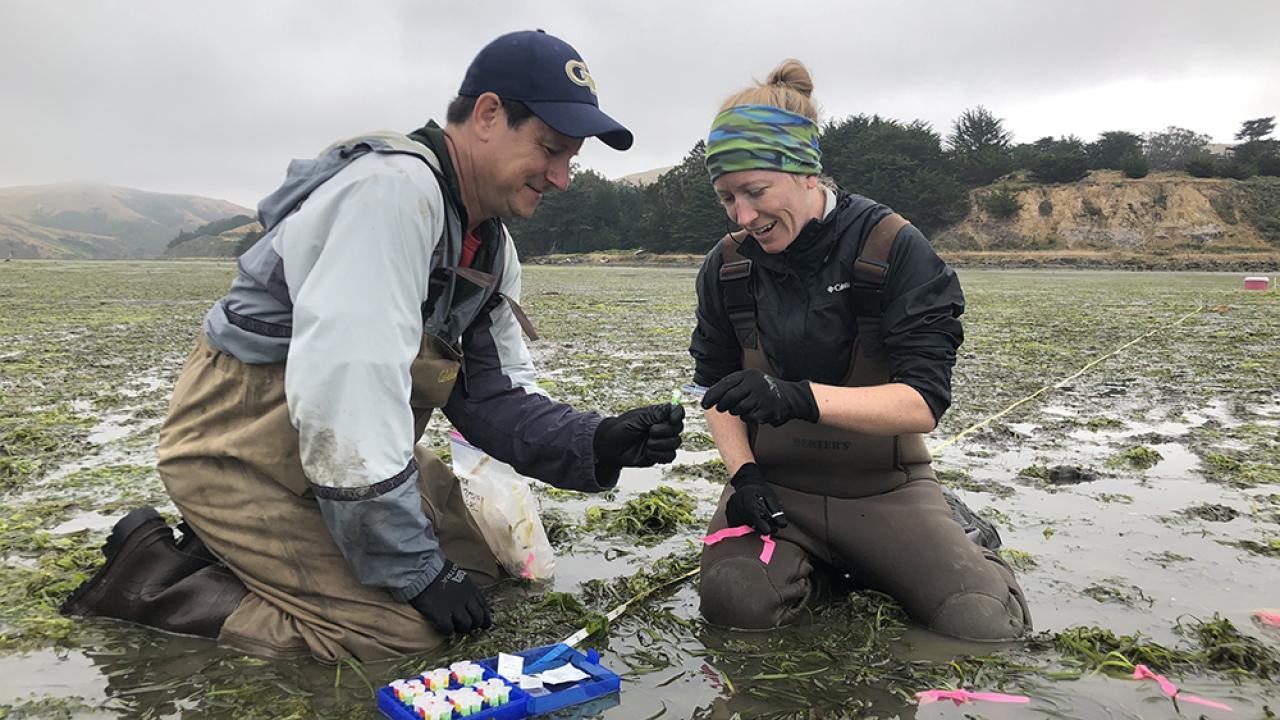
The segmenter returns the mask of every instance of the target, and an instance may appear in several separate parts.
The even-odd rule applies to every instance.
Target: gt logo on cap
[[[565,71],[568,78],[577,85],[589,88],[593,95],[597,95],[596,85],[584,62],[576,59],[570,59],[565,66]]]

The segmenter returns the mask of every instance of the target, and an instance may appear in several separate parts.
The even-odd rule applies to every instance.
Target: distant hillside
[[[164,194],[94,183],[59,183],[49,185],[0,188],[0,257],[31,258],[82,258],[105,259],[158,256],[179,232],[201,226],[211,221],[252,211],[229,202],[196,196]]]
[[[1113,171],[1096,171],[1080,182],[1044,185],[1011,181],[973,190],[971,194],[971,210],[965,219],[934,234],[931,241],[938,249],[968,251],[1125,251],[1149,255],[1180,253],[1280,253],[1280,178],[1258,177],[1243,181],[1226,179],[1200,179],[1172,173],[1154,173],[1142,179],[1128,179]],[[1006,188],[1020,207],[1006,219],[993,214],[986,199]]]
[[[236,257],[253,241],[262,236],[263,228],[260,223],[248,216],[237,216],[242,221],[232,227],[226,227],[233,224],[233,220],[217,221],[180,236],[181,242],[173,242],[165,252],[165,257]]]
[[[663,166],[658,168],[626,175],[617,179],[617,182],[636,187],[643,187],[651,184],[657,181],[660,176],[673,169],[674,166]]]

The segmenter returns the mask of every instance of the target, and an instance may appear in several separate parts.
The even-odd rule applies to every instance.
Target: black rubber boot
[[[102,550],[107,562],[89,579],[70,595],[61,608],[63,615],[110,617],[180,634],[216,638],[225,620],[236,608],[247,592],[243,584],[223,565],[219,563],[192,532],[185,532],[181,550],[174,540],[173,531],[154,508],[140,508],[129,513],[117,523]]]
[[[942,491],[953,518],[957,523],[961,525],[969,539],[978,546],[994,551],[1001,547],[1002,541],[998,532],[993,524],[973,511],[949,488],[943,487]]]

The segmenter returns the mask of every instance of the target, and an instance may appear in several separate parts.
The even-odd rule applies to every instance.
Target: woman
[[[844,192],[823,180],[816,110],[809,73],[801,63],[789,59],[773,71],[768,80],[728,98],[712,125],[705,163],[729,219],[744,230],[725,237],[706,257],[698,279],[698,320],[691,344],[696,383],[710,387],[702,402],[709,427],[732,479],[711,522],[710,532],[744,524],[778,543],[769,564],[761,563],[761,539],[754,534],[727,539],[706,548],[702,559],[701,608],[709,623],[740,628],[768,628],[787,622],[836,577],[848,574],[856,584],[891,594],[913,618],[939,633],[976,640],[1004,640],[1029,631],[1031,619],[1013,574],[995,553],[970,541],[952,514],[934,474],[922,434],[931,431],[950,403],[950,375],[962,337],[963,296],[956,274],[937,257],[921,233],[882,204]]]

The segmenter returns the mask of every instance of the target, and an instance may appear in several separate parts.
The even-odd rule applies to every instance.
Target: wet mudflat
[[[600,630],[592,642],[624,678],[620,705],[583,712],[611,718],[694,717],[1144,718],[1186,716],[1261,718],[1280,708],[1280,633],[1252,621],[1252,611],[1280,605],[1280,293],[1246,293],[1237,274],[961,271],[969,304],[952,409],[930,438],[941,478],[997,523],[1035,615],[1036,640],[991,647],[944,640],[906,624],[891,601],[861,593],[822,606],[800,627],[755,635],[714,630],[697,622],[695,579],[674,581],[697,566],[697,543],[725,477],[695,411],[676,467],[625,472],[617,491],[605,497],[538,489],[545,521],[559,555],[555,582],[543,587],[511,584],[493,592],[498,629],[430,656],[377,666],[266,663],[225,652],[204,641],[168,637],[107,621],[69,621],[56,615],[57,603],[102,560],[98,548],[116,515],[143,503],[171,511],[151,464],[171,385],[210,303],[223,292],[234,270],[230,263],[10,263],[0,269],[0,717],[374,717],[370,688],[423,667],[557,640],[586,624]],[[526,270],[524,304],[546,339],[532,346],[545,389],[562,400],[608,412],[662,400],[688,379],[693,269],[532,266]],[[917,689],[960,687],[1028,695],[1030,705],[915,706],[908,700]],[[1154,682],[1125,679],[1142,662],[1193,694],[1233,706],[1233,714],[1168,700]],[[954,436],[1141,336],[1132,346],[952,442]],[[616,604],[646,591],[648,598],[607,629],[599,616]],[[425,441],[444,451],[447,426],[438,418]]]

